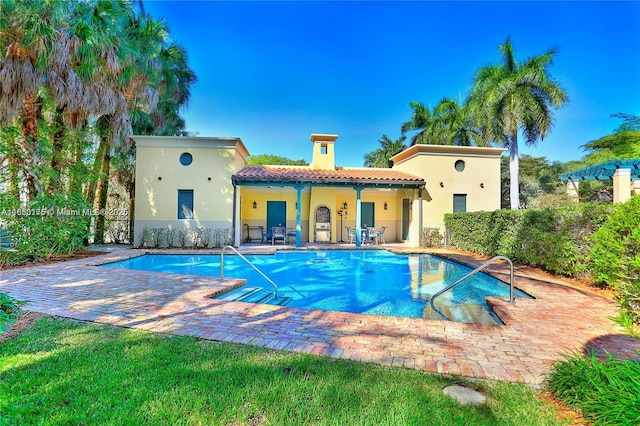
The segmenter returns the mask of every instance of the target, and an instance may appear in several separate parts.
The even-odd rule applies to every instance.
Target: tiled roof
[[[234,183],[246,184],[255,183],[311,183],[321,185],[346,185],[350,184],[388,186],[411,186],[415,187],[424,186],[425,182],[422,178],[406,173],[389,169],[373,168],[338,168],[331,170],[312,169],[306,166],[246,166],[232,176]]]

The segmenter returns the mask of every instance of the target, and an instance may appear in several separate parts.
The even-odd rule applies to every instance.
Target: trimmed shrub
[[[640,196],[635,196],[626,203],[618,205],[606,222],[591,238],[592,246],[589,255],[591,269],[594,280],[599,283],[605,283],[618,291],[618,298],[622,311],[622,322],[627,325],[640,325]]]
[[[421,245],[424,247],[443,247],[444,243],[444,239],[438,228],[426,227],[422,227],[422,234]]]
[[[556,273],[569,276],[584,276],[589,272],[587,259],[590,247],[588,237],[603,224],[612,206],[596,204],[581,204],[555,209],[502,210],[491,212],[474,212],[449,214],[445,215],[445,223],[447,230],[449,246],[468,251],[491,256],[500,255],[506,256],[519,263],[534,266]]]

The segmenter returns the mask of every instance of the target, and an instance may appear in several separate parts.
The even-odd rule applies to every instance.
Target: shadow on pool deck
[[[54,315],[164,333],[190,335],[196,337],[412,368],[429,372],[540,384],[552,363],[567,354],[593,347],[608,351],[619,358],[637,358],[640,342],[628,336],[608,318],[616,313],[617,306],[613,301],[584,289],[575,288],[531,268],[516,267],[516,286],[537,298],[533,300],[518,299],[516,304],[510,304],[502,298],[488,296],[487,301],[504,322],[504,327],[409,318],[388,317],[282,307],[211,299],[211,295],[242,283],[238,279],[221,282],[217,278],[100,268],[92,265],[143,254],[143,250],[128,250],[109,253],[96,258],[4,271],[0,279],[0,290],[18,298],[30,300],[27,309]],[[450,251],[440,251],[438,255],[472,266],[478,266],[483,258]],[[501,279],[505,273],[504,266],[494,265],[487,272]]]

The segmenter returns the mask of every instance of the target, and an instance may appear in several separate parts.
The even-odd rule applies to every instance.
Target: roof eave
[[[420,188],[425,186],[425,180],[415,181],[397,181],[383,180],[361,179],[330,179],[326,178],[308,179],[284,178],[274,179],[254,177],[233,177],[233,184],[256,185],[310,185],[333,186],[352,186],[397,188],[408,187]]]

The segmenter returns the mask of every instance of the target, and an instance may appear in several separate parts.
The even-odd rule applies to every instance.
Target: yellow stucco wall
[[[312,134],[310,138],[313,144],[312,161],[309,167],[313,169],[319,169],[330,170],[335,168],[335,142],[338,137],[337,135],[317,134]]]
[[[267,223],[267,201],[282,201],[286,202],[286,222],[285,226],[289,228],[289,232],[295,232],[296,224],[296,210],[297,194],[296,190],[290,187],[276,187],[272,188],[260,187],[246,186],[240,188],[240,212],[242,231],[242,239],[244,240],[247,235],[247,230],[245,225],[266,227]],[[308,241],[306,237],[308,233],[309,201],[310,196],[308,190],[301,193],[301,221],[303,241]],[[255,209],[252,207],[254,202],[257,204]]]
[[[462,147],[427,145],[416,145],[393,157],[394,163],[393,169],[403,171],[423,178],[426,182],[422,203],[423,213],[422,227],[437,227],[444,231],[444,214],[453,212],[453,202],[454,194],[466,195],[466,211],[492,211],[500,209],[500,156],[504,149],[495,148]],[[412,205],[412,220],[410,230],[411,245],[417,244],[420,228],[418,223],[419,201],[414,199]],[[455,166],[457,161],[464,161],[464,170],[458,171]]]
[[[231,229],[233,221],[234,190],[231,180],[231,175],[244,167],[248,153],[241,140],[236,138],[187,138],[136,136],[137,154],[136,182],[135,243],[144,227],[167,227]],[[403,219],[403,200],[408,200],[408,245],[418,245],[420,226],[444,228],[443,214],[453,212],[453,194],[466,194],[466,211],[492,211],[500,208],[500,156],[504,149],[416,145],[393,157],[394,169],[423,178],[427,182],[422,194],[422,210],[419,201],[417,189],[388,189],[368,188],[361,191],[361,202],[374,204],[375,223],[366,225],[386,228],[385,237],[386,242],[402,241]],[[301,214],[302,242],[315,241],[315,211],[318,206],[327,206],[331,214],[331,242],[348,239],[346,227],[356,228],[356,190],[352,187],[316,187],[305,187],[301,194]],[[266,227],[268,201],[286,201],[286,228],[295,233],[297,192],[293,187],[239,186],[236,193],[235,242],[243,241],[247,237],[245,225]],[[334,169],[336,135],[317,135],[312,135],[314,157],[310,168]],[[190,189],[194,191],[194,220],[178,220],[178,189]],[[194,157],[190,166],[181,165],[179,159],[181,154],[187,152]],[[346,201],[348,213],[341,218],[338,213]],[[464,171],[455,170],[456,161],[464,161]],[[422,224],[418,223],[422,211]]]
[[[321,187],[305,188],[301,194],[301,214],[302,236],[303,242],[314,241],[315,211],[318,206],[327,206],[331,213],[331,242],[338,242],[341,238],[346,241],[348,237],[346,226],[355,228],[356,222],[356,191],[351,188]],[[270,188],[246,186],[240,188],[241,194],[241,213],[243,231],[242,240],[247,237],[245,224],[252,226],[266,226],[267,212],[267,201],[286,201],[286,226],[295,232],[296,224],[296,190],[286,187],[276,187]],[[397,241],[399,234],[398,220],[402,217],[397,204],[397,190],[366,190],[361,192],[361,202],[373,202],[375,206],[375,224],[367,225],[379,227],[386,226],[385,241]],[[342,220],[338,213],[347,202],[347,214],[342,216]],[[383,209],[386,201],[388,210]],[[255,200],[256,208],[252,208]],[[340,234],[342,226],[342,238]]]
[[[174,227],[195,228],[200,227],[218,229],[231,228],[233,211],[233,188],[230,177],[235,171],[244,166],[247,153],[241,141],[235,138],[188,138],[135,136],[136,148],[136,186],[134,235],[135,243],[139,243],[139,237],[144,227]],[[194,219],[178,219],[178,190],[194,190]],[[190,153],[194,161],[186,167],[180,163],[180,156],[184,153]]]

